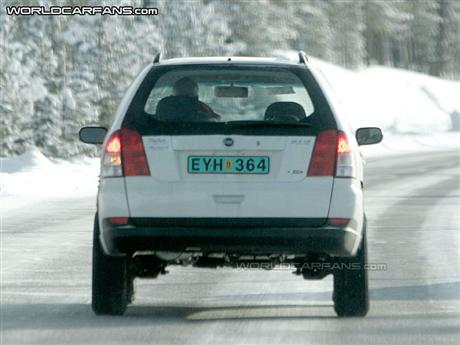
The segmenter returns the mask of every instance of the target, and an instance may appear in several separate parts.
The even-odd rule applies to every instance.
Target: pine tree
[[[229,1],[221,2],[215,0],[215,5],[221,15],[220,19],[227,22],[227,25],[230,32],[225,42],[234,55],[258,56],[271,55],[275,49],[285,49],[289,47],[289,42],[296,38],[296,32],[292,29],[293,23],[287,14],[292,10],[293,6],[288,6],[290,1],[272,1],[266,0],[244,1]]]
[[[30,125],[30,120],[33,115],[33,103],[37,98],[42,96],[46,91],[43,86],[43,80],[36,72],[36,64],[34,60],[34,54],[37,48],[28,41],[24,42],[25,37],[21,29],[19,17],[11,17],[6,15],[5,11],[0,11],[0,52],[1,56],[0,63],[0,156],[22,154],[31,143],[31,139],[33,134]]]
[[[73,18],[62,27],[58,37],[66,56],[64,68],[65,72],[61,80],[62,88],[60,89],[59,98],[61,102],[61,112],[62,116],[61,129],[61,142],[65,149],[64,156],[71,157],[81,153],[92,154],[96,152],[93,147],[80,143],[78,139],[78,132],[81,127],[85,125],[98,123],[98,115],[97,108],[92,105],[95,102],[98,89],[95,82],[94,71],[98,68],[87,60],[86,56],[89,48],[95,40],[92,30],[93,17],[82,16]]]
[[[440,21],[437,6],[439,5],[434,1],[408,1],[403,3],[403,7],[410,16],[408,22],[408,37],[407,42],[408,52],[409,68],[423,72],[428,73],[433,70],[433,66],[436,60],[436,41],[437,29]]]
[[[460,75],[460,2],[455,0],[437,0],[437,7],[439,18],[439,22],[436,35],[436,54],[434,63],[431,70],[432,74],[439,76],[447,76]]]
[[[329,60],[332,55],[331,47],[332,37],[332,29],[327,14],[329,3],[319,0],[311,0],[301,3],[295,3],[289,2],[288,4],[293,8],[291,17],[295,22],[295,26],[296,38],[294,46],[307,52],[307,54],[315,56],[324,59]]]
[[[363,29],[363,23],[362,2],[358,0],[350,0],[346,1],[340,0],[331,0],[327,10],[331,29],[332,27],[332,36],[331,49],[333,56],[333,61],[343,66],[350,67],[356,67],[363,61],[364,53],[364,42],[362,33]]]
[[[34,143],[45,155],[53,157],[58,157],[62,155],[61,136],[61,128],[62,118],[58,109],[60,108],[60,103],[56,96],[49,94],[34,103],[34,114],[31,125],[34,130]]]
[[[408,26],[408,22],[411,16],[405,12],[400,3],[396,2],[375,0],[367,0],[364,4],[363,8],[364,16],[364,30],[366,53],[365,59],[367,64],[375,64],[401,66],[407,65],[407,54],[404,41],[408,39],[407,30]]]
[[[163,0],[158,3],[159,10],[163,17],[161,21],[158,21],[158,28],[162,40],[163,52],[165,56],[170,57],[196,56],[217,55],[225,55],[232,52],[233,45],[229,42],[232,33],[229,29],[226,16],[223,12],[227,3],[214,1],[209,2],[180,0],[174,2]]]

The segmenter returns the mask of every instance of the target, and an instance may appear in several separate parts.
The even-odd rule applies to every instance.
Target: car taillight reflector
[[[330,218],[328,219],[328,223],[329,225],[338,226],[343,226],[348,225],[348,224],[350,220],[349,218]]]
[[[336,164],[337,144],[337,130],[326,130],[318,133],[316,140],[308,171],[308,176],[333,176]]]
[[[108,219],[110,224],[119,225],[129,224],[128,223],[128,217],[112,217]]]

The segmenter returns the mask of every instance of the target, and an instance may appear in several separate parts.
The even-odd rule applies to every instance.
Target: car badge
[[[232,146],[234,144],[234,140],[233,139],[228,137],[229,138],[225,138],[223,141],[224,145],[228,147]]]

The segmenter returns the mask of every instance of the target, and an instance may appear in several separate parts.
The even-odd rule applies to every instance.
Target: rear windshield
[[[134,128],[145,134],[204,134],[211,133],[258,132],[262,134],[270,134],[312,131],[334,126],[329,109],[316,83],[309,79],[306,70],[284,68],[236,66],[200,66],[164,67],[154,67],[141,85],[131,104],[124,122],[124,127]]]

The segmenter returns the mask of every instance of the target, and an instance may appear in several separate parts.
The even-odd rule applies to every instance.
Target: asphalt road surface
[[[169,268],[170,273],[155,280],[136,280],[136,300],[122,317],[95,317],[90,307],[91,249],[91,231],[95,200],[71,198],[45,201],[3,214],[1,253],[1,344],[312,344],[460,344],[460,152],[446,152],[370,160],[367,165],[366,204],[369,226],[369,261],[376,264],[374,270],[370,272],[371,310],[366,318],[339,319],[335,315],[331,301],[332,277],[319,281],[305,281],[287,271],[240,271],[228,269],[199,269],[179,267]],[[386,270],[378,270],[379,263],[386,265]]]

